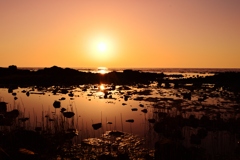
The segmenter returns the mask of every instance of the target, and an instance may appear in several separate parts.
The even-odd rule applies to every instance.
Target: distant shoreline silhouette
[[[145,84],[149,84],[155,81],[159,83],[172,83],[177,86],[186,84],[191,82],[195,86],[199,86],[204,83],[211,83],[224,87],[229,87],[235,90],[240,90],[240,85],[239,83],[240,79],[240,72],[223,72],[215,73],[215,75],[203,77],[200,76],[185,78],[184,79],[182,74],[169,74],[149,72],[144,72],[137,70],[130,69],[126,69],[121,72],[113,71],[104,74],[79,71],[75,69],[69,68],[62,68],[57,66],[53,66],[49,68],[45,68],[34,71],[27,69],[18,69],[16,65],[12,65],[7,68],[0,68],[0,87],[19,86],[28,86],[33,85],[42,86],[61,85],[68,86],[72,85],[91,84],[105,84],[124,85]]]

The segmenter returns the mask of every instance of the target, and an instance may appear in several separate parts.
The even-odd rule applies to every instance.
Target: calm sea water
[[[138,70],[143,72],[147,72],[162,73],[162,72],[167,73],[208,73],[225,72],[240,72],[240,68],[108,68],[108,71],[116,71],[121,72],[126,69]],[[80,67],[76,67],[72,69],[74,69],[85,72],[96,72],[97,70],[97,68],[92,68]],[[24,69],[35,70],[41,69],[44,67],[20,67],[20,69]]]

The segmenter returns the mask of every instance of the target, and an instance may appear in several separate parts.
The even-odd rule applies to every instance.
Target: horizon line
[[[240,69],[240,67],[107,67],[105,68],[111,69],[116,68],[123,69],[130,68],[139,69],[137,68],[142,69]],[[50,66],[41,66],[37,67],[25,66],[20,66],[14,65],[18,67],[16,68],[50,68],[54,66],[56,66],[62,68],[77,68],[88,69],[92,69],[101,67],[105,67],[105,66],[93,67],[73,67],[63,66],[53,65],[49,67]],[[12,65],[8,65],[10,66],[0,66],[0,68],[7,68]]]

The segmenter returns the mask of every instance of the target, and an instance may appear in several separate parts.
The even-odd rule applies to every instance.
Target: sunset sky
[[[6,67],[13,64],[19,67],[49,67],[55,65],[62,67],[97,67],[101,66],[110,67],[146,67],[201,68],[240,68],[240,0],[126,0],[28,0],[0,0],[0,67]]]

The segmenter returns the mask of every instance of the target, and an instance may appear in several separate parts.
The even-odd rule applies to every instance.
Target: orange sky
[[[179,67],[204,68],[208,67],[217,68],[224,68],[228,67],[235,68],[240,68],[240,0],[155,0],[123,0],[119,1],[89,0],[84,1],[78,0],[67,1],[63,0],[6,0],[0,2],[0,67],[6,67],[13,64],[22,67],[49,67],[55,65],[62,67],[96,67],[100,66],[113,67],[168,67],[181,68]],[[105,50],[99,50],[98,44],[102,42],[105,46]]]

